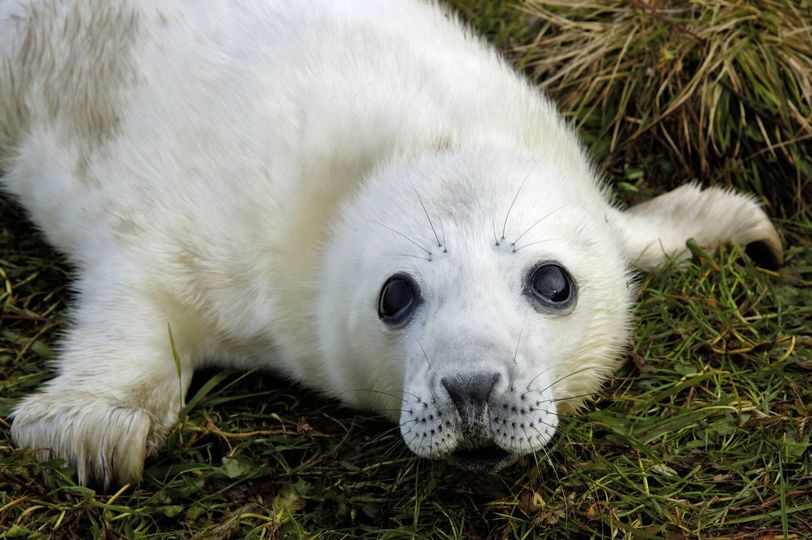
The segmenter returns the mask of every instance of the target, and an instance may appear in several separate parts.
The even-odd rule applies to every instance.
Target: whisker
[[[494,201],[492,196],[491,199],[491,210],[490,215],[491,213],[492,228],[495,245],[495,246],[499,246],[500,245],[499,240],[497,236],[495,219],[494,214]]]
[[[524,236],[535,227],[550,216],[555,213],[564,208],[567,205],[563,205],[551,211],[536,221],[531,225],[515,239],[511,244],[513,246]]]
[[[382,452],[382,456],[387,459],[399,448],[402,448],[402,441],[398,441],[385,448]]]
[[[376,445],[383,442],[385,438],[386,439],[392,436],[394,431],[399,431],[399,428],[396,426],[392,428],[384,431],[369,440],[362,443],[358,446],[359,449],[368,448],[369,446]],[[397,436],[393,444],[388,445],[389,448],[398,445],[402,440],[401,436]]]
[[[397,451],[402,455],[407,455],[411,452],[408,447],[404,445],[404,441],[403,436],[399,437],[390,445],[383,451],[383,454],[386,458],[394,452]]]
[[[531,386],[536,379],[543,374],[564,362],[560,361],[545,368],[540,371],[529,381],[526,387],[527,391],[522,394],[521,397],[525,397],[529,393],[532,391]]]
[[[558,367],[566,361],[562,360],[560,361],[548,366],[541,370],[527,383],[526,387],[526,391],[521,394],[522,399],[528,394],[534,390],[530,387],[540,376],[554,368]],[[547,387],[540,391],[542,392],[560,381],[560,380],[554,382]],[[564,379],[569,376],[568,374]]]
[[[443,253],[448,253],[447,247],[446,238],[444,230],[443,221],[438,219],[441,230],[442,241]]]
[[[529,307],[526,307],[524,311],[519,333],[513,359],[514,364],[517,364],[517,357],[520,344],[525,324],[527,314]]]
[[[532,168],[527,174],[520,184],[509,207],[505,217],[502,233],[501,239],[504,240],[505,238],[506,228],[509,217],[512,210],[522,189],[529,177],[532,171]]]
[[[549,403],[574,399],[593,396],[600,392],[594,391],[596,392],[591,392],[577,395],[573,395],[564,397],[550,399],[546,399],[541,402],[545,403]]]
[[[533,410],[546,410],[547,413],[563,418],[566,417],[568,421],[591,422],[580,418],[578,418],[571,414],[567,414],[555,412],[549,410],[543,409],[530,409]]]
[[[441,442],[444,446],[446,451],[446,455],[453,453],[453,451],[449,445],[448,441],[447,441],[443,438],[441,438]]]
[[[422,345],[418,339],[416,339],[417,342],[424,356],[429,367],[429,369],[433,369],[432,368],[431,362],[430,362],[426,352]],[[436,398],[433,397],[436,402]]]
[[[548,423],[540,419],[535,419],[539,422],[551,428],[557,433],[558,427],[556,426]],[[531,411],[536,411],[549,412],[544,409],[538,408],[532,408],[532,407],[528,409]],[[541,435],[540,431],[539,434]]]
[[[532,449],[531,440],[529,434],[522,424],[521,429],[524,434],[528,444],[529,446],[530,444]]]
[[[416,395],[411,393],[404,390],[403,394],[408,394],[417,400],[413,402],[400,398],[395,395],[382,391],[374,389],[367,389],[361,388],[359,389],[352,389],[347,391],[347,393],[352,392],[365,392],[376,393],[388,396],[396,399],[400,399],[406,403],[418,403],[422,402],[422,398]]]
[[[354,392],[365,392],[376,393],[388,396],[396,399],[400,399],[404,403],[409,403],[409,401],[405,399],[401,398],[396,398],[398,397],[389,393],[377,390],[369,389],[351,389],[344,392],[348,394]]]
[[[427,262],[431,262],[432,260],[433,259],[423,256],[415,255],[411,254],[399,253],[389,253],[388,256],[399,257],[404,257],[417,259],[422,260]]]
[[[392,408],[383,408],[378,410],[390,412],[395,411],[403,413],[408,411],[408,409]],[[380,418],[383,418],[383,416],[380,416]]]
[[[535,464],[538,477],[541,478],[541,467],[539,461],[537,452],[532,452],[532,454]]]
[[[408,241],[423,251],[428,255],[429,260],[431,260],[431,251],[427,249],[423,246],[411,238],[387,225],[376,221],[372,220],[372,224],[373,223],[384,228]]]
[[[579,422],[585,424],[593,424],[593,421],[580,418],[572,414],[567,414],[555,412],[545,408],[539,408],[531,407],[527,410],[534,411],[541,411],[562,418],[566,418],[568,422]]]
[[[532,429],[536,431],[541,439],[543,440],[545,437],[545,435],[534,426],[532,426]]]
[[[553,239],[543,239],[545,240],[541,240],[528,243],[518,247],[514,246],[513,247],[513,251],[514,253],[525,248],[530,246],[548,242],[555,240]]]
[[[380,433],[370,440],[370,442],[378,440],[384,436],[388,434],[401,431],[400,430],[400,426],[398,425],[380,432]]]
[[[442,243],[441,243],[426,207],[420,195],[416,189],[413,183],[410,182],[411,186],[420,204],[429,223],[431,229],[437,242],[438,247],[442,247]]]
[[[546,387],[540,390],[539,392],[542,393],[553,386],[570,377],[583,372],[596,369],[594,366],[586,366],[588,367],[581,368],[570,373],[556,380]]]

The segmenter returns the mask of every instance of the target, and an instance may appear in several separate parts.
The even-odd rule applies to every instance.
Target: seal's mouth
[[[483,446],[474,448],[463,448],[455,450],[449,457],[449,460],[461,467],[472,472],[490,472],[495,471],[507,465],[516,459],[514,455],[493,444]]]

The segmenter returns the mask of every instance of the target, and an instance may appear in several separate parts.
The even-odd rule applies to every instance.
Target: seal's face
[[[585,168],[484,156],[440,156],[391,166],[375,178],[347,210],[328,251],[320,304],[322,344],[336,356],[334,379],[337,388],[354,388],[347,399],[399,418],[404,442],[419,456],[448,459],[474,470],[491,470],[544,447],[555,433],[559,411],[576,405],[598,387],[627,338],[628,308],[631,294],[626,268],[602,199],[589,178],[572,177],[592,174]]]

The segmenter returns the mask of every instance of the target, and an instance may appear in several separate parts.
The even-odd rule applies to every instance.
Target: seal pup
[[[270,369],[353,406],[377,411],[398,422],[406,445],[417,455],[451,460],[473,470],[495,470],[549,443],[561,414],[578,406],[614,369],[628,339],[633,268],[651,269],[669,257],[685,257],[686,238],[710,250],[722,242],[753,245],[775,265],[783,254],[776,231],[753,199],[724,189],[688,185],[624,211],[614,204],[575,136],[551,103],[439,4],[414,0],[313,0],[308,2],[199,0],[0,0],[0,151],[3,189],[17,198],[48,239],[77,269],[73,315],[57,357],[57,376],[15,407],[12,435],[16,444],[76,466],[80,482],[122,483],[139,480],[146,456],[156,453],[178,417],[193,371],[201,365]],[[174,363],[170,331],[181,366]]]

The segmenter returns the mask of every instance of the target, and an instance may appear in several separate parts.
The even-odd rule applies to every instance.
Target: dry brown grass
[[[594,133],[591,146],[596,157],[612,168],[632,156],[658,155],[660,163],[649,163],[661,181],[676,175],[675,184],[687,177],[738,186],[765,195],[789,216],[808,212],[812,191],[812,2],[789,0],[668,0],[664,1],[612,0],[527,0],[522,7],[533,19],[530,40],[516,49],[528,73],[573,117],[578,126]]]

